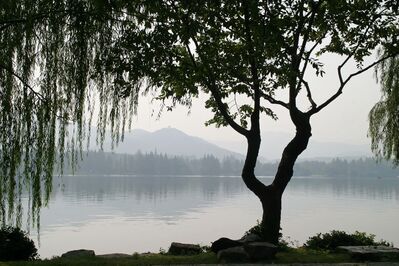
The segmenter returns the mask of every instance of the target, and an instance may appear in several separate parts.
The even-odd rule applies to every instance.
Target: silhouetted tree
[[[99,0],[53,1],[47,0],[19,1],[7,0],[1,7],[0,13],[1,111],[1,163],[2,167],[0,191],[1,217],[4,222],[6,201],[11,214],[14,209],[15,193],[26,179],[31,192],[33,215],[42,205],[40,184],[44,180],[45,199],[48,199],[52,170],[57,146],[63,160],[67,127],[71,119],[76,125],[71,144],[72,148],[82,145],[85,124],[91,124],[83,119],[87,106],[90,114],[97,95],[99,105],[98,125],[100,142],[104,137],[105,125],[110,124],[113,139],[119,141],[130,114],[134,113],[138,90],[152,91],[168,111],[178,104],[189,105],[201,93],[208,97],[205,106],[213,111],[214,115],[206,125],[229,126],[246,138],[248,145],[242,176],[247,187],[259,198],[263,208],[262,225],[264,239],[277,243],[280,229],[282,195],[293,174],[294,162],[306,148],[311,134],[310,118],[324,109],[340,96],[349,82],[355,77],[398,54],[398,2],[394,0],[354,1],[337,0],[227,1],[121,0],[113,1]],[[273,182],[268,185],[262,183],[254,174],[260,145],[260,115],[278,119],[272,109],[275,104],[287,110],[297,133],[284,150]],[[337,70],[337,83],[335,92],[321,100],[313,97],[312,84],[308,82],[309,71],[323,77],[323,57],[326,53],[341,56],[342,61]],[[384,49],[384,55],[368,64],[365,60],[376,48]],[[352,72],[343,71],[350,61],[357,63],[357,69]],[[304,97],[310,104],[302,109],[298,104],[298,99]],[[24,161],[24,174],[19,172],[20,161]],[[277,98],[277,93],[286,95],[285,100]],[[31,85],[37,77],[37,88]]]

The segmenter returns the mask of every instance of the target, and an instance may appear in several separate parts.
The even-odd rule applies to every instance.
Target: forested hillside
[[[155,175],[196,175],[217,176],[221,175],[228,176],[239,176],[241,172],[243,161],[233,157],[226,157],[221,160],[212,155],[207,155],[201,158],[190,158],[178,156],[170,156],[154,152],[146,153],[139,152],[133,155],[102,152],[89,152],[79,164],[76,174],[92,174]],[[399,168],[393,168],[391,164],[384,161],[377,164],[373,158],[364,158],[355,160],[335,159],[328,162],[316,161],[305,161],[297,163],[294,174],[297,176],[312,176],[316,175],[320,176],[339,177],[399,177]],[[256,170],[258,175],[265,176],[270,176],[274,175],[277,168],[277,163],[262,163],[258,162]],[[64,174],[71,174],[72,172],[67,166]]]

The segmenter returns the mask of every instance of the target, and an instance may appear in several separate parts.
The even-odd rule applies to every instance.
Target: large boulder
[[[255,234],[248,234],[237,240],[233,240],[224,237],[219,239],[212,243],[211,250],[216,253],[218,258],[220,262],[244,262],[264,260],[269,260],[274,258],[278,248],[274,245],[266,242],[262,242],[261,238]]]
[[[274,258],[278,248],[274,245],[266,242],[250,242],[252,243],[247,243],[243,245],[244,249],[249,256],[252,261],[264,260],[268,260]]]
[[[242,246],[242,243],[238,241],[223,237],[213,242],[210,249],[215,253],[218,253],[219,251],[234,247],[241,246]]]
[[[217,253],[217,257],[219,261],[223,263],[240,262],[248,262],[250,261],[250,257],[246,251],[245,251],[243,246],[235,246],[237,247],[232,247],[225,249],[221,250]]]
[[[200,254],[201,252],[201,247],[198,245],[190,244],[186,244],[182,243],[172,242],[172,243],[168,251],[169,254],[176,255],[191,255]]]
[[[75,250],[69,251],[61,255],[62,258],[68,258],[85,257],[93,257],[95,256],[95,252],[93,250],[79,249],[80,250]]]

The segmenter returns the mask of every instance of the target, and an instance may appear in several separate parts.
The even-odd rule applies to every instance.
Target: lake
[[[217,177],[119,176],[67,176],[57,179],[48,208],[43,209],[41,215],[40,244],[39,253],[42,258],[57,256],[69,250],[82,248],[95,250],[96,254],[111,253],[158,252],[161,248],[167,250],[171,242],[196,243],[207,245],[221,237],[240,238],[244,232],[254,225],[261,216],[261,206],[257,199],[245,186],[239,177]],[[308,237],[320,232],[326,232],[334,229],[352,232],[356,230],[375,234],[378,240],[382,238],[399,246],[399,178],[383,179],[372,178],[352,179],[317,177],[294,177],[288,186],[283,198],[282,224],[283,234],[301,245]],[[265,183],[271,183],[271,178],[260,178]],[[32,232],[32,238],[37,242],[37,236]]]

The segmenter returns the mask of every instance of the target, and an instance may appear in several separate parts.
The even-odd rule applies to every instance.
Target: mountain
[[[169,155],[173,155],[193,157],[200,157],[211,154],[220,159],[229,156],[233,156],[237,158],[244,158],[241,154],[222,148],[216,145],[197,137],[191,136],[179,130],[170,127],[158,130],[154,132],[150,132],[140,129],[136,129],[125,133],[124,141],[114,148],[114,153],[120,153],[133,154],[139,151],[145,153],[157,151],[159,153],[165,153]],[[104,145],[104,151],[110,151],[110,143],[106,141]]]
[[[246,150],[246,142],[244,138],[239,139],[235,141],[208,141],[197,137],[191,136],[177,129],[170,127],[151,132],[141,129],[137,129],[125,133],[125,137],[124,141],[114,148],[113,152],[120,153],[133,154],[140,150],[141,152],[145,153],[157,151],[159,153],[165,153],[169,155],[173,155],[193,157],[201,157],[208,154],[211,154],[220,159],[230,155],[243,160]],[[308,147],[299,158],[299,160],[327,160],[338,157],[352,159],[372,156],[369,146],[335,142],[326,142],[311,138],[309,142]],[[291,134],[280,132],[265,132],[262,136],[262,141],[259,156],[260,161],[273,161],[279,159],[284,148],[292,138]],[[111,151],[111,146],[109,138],[105,138],[104,151]],[[96,150],[93,146],[91,150]]]

